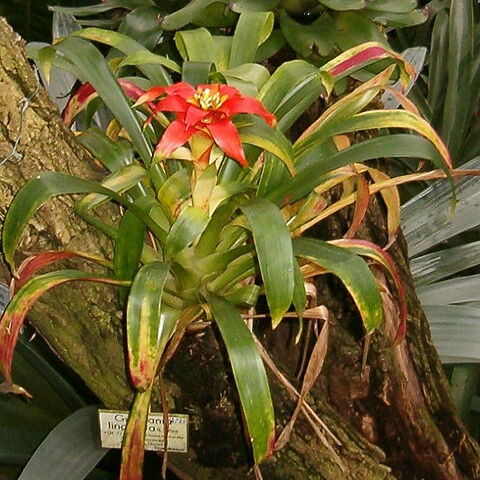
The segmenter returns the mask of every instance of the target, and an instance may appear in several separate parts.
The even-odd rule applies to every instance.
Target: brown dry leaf
[[[302,408],[306,396],[314,384],[320,373],[325,359],[328,347],[328,338],[329,332],[328,321],[325,321],[322,329],[317,339],[309,360],[307,366],[304,377],[300,394],[297,404],[287,425],[285,426],[276,443],[276,449],[278,450],[283,448],[289,440],[296,420]],[[327,310],[324,306],[323,309]]]
[[[366,214],[368,207],[370,203],[370,194],[368,182],[361,176],[357,176],[357,194],[353,216],[353,218],[349,229],[344,236],[344,238],[354,238]]]

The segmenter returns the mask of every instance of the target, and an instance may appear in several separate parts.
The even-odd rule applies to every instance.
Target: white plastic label
[[[102,446],[106,448],[121,448],[124,431],[126,427],[128,416],[128,411],[121,411],[105,410],[99,409],[100,434]],[[169,414],[168,445],[168,452],[174,452],[187,453],[188,425],[188,415],[174,414]],[[145,450],[158,451],[162,451],[164,447],[163,413],[150,413],[147,422],[145,441]]]

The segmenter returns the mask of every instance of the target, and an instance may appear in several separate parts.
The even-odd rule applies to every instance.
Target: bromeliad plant
[[[52,65],[72,72],[83,84],[65,108],[64,117],[71,124],[81,112],[87,124],[102,101],[112,115],[105,128],[87,127],[77,138],[109,172],[101,183],[53,172],[42,173],[28,182],[16,196],[5,219],[2,241],[5,258],[14,273],[14,296],[0,323],[0,367],[5,380],[3,390],[19,391],[10,375],[13,351],[26,314],[36,299],[49,289],[69,281],[84,280],[117,285],[126,320],[127,356],[131,381],[136,393],[124,438],[121,479],[141,479],[144,432],[154,385],[188,329],[213,322],[223,339],[237,387],[246,428],[256,465],[273,452],[275,444],[273,407],[264,366],[253,334],[244,321],[260,295],[265,296],[274,328],[292,308],[299,319],[306,315],[305,280],[330,271],[341,279],[358,307],[367,333],[374,331],[382,322],[382,303],[376,279],[361,255],[380,263],[390,272],[398,292],[400,318],[397,341],[404,336],[406,316],[403,288],[393,263],[383,248],[354,238],[373,194],[380,191],[387,207],[390,242],[398,229],[399,200],[394,185],[415,179],[416,175],[394,179],[363,163],[367,160],[394,156],[427,159],[446,171],[450,165],[449,155],[439,137],[419,115],[414,106],[388,85],[398,77],[406,83],[412,70],[398,55],[381,44],[369,43],[348,50],[319,69],[303,59],[284,63],[272,74],[254,61],[257,49],[269,36],[274,26],[270,12],[242,13],[232,37],[215,36],[205,29],[176,32],[176,42],[184,61],[181,67],[165,57],[152,53],[124,34],[92,28],[78,31],[31,55],[39,60],[47,79]],[[15,252],[28,221],[42,204],[56,195],[86,194],[75,206],[80,216],[114,240],[112,258],[99,258],[88,253],[67,251],[39,253],[16,265]],[[332,105],[296,139],[291,128],[313,102],[329,96],[336,81],[380,59],[389,59],[391,65]],[[309,228],[348,205],[354,205],[352,225],[344,238],[328,242],[303,236]],[[76,256],[108,268],[111,275],[68,269],[39,274],[41,267]],[[365,109],[384,89],[394,92],[405,108],[401,110]],[[389,128],[405,128],[416,133],[383,135],[352,144],[345,133]],[[121,221],[106,225],[95,214],[95,209],[109,201],[120,207]],[[91,40],[113,47],[117,55],[107,62]],[[338,201],[332,201],[329,191],[341,185],[344,193]]]

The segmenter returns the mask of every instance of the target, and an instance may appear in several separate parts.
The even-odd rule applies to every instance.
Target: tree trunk
[[[261,466],[263,478],[273,480],[302,479],[393,480],[472,480],[480,478],[480,450],[458,419],[449,396],[447,383],[431,340],[428,324],[415,294],[407,262],[406,247],[401,236],[390,251],[401,271],[408,294],[410,319],[407,340],[397,347],[390,346],[396,327],[396,302],[385,295],[386,311],[384,325],[372,338],[366,365],[362,372],[363,339],[357,312],[347,294],[336,280],[327,276],[318,283],[319,300],[335,315],[330,327],[329,350],[323,372],[308,398],[308,402],[338,440],[322,430],[327,442],[321,440],[301,414],[288,445]],[[190,453],[170,455],[172,468],[180,478],[211,479],[241,479],[254,477],[248,470],[249,455],[240,425],[240,417],[230,375],[213,329],[188,335],[166,371],[170,394],[175,404],[174,412],[190,414]],[[22,101],[36,91],[36,79],[23,54],[24,45],[4,21],[0,22],[0,159],[9,155],[19,135],[18,159],[12,157],[1,166],[0,191],[0,214],[3,219],[12,196],[24,182],[42,170],[54,170],[91,178],[100,175],[93,162],[62,123],[54,106],[42,88],[35,94],[22,115]],[[129,405],[131,395],[123,361],[122,318],[116,308],[112,289],[80,284],[52,291],[39,300],[28,319],[64,362],[74,369],[97,396],[110,408]],[[62,198],[42,207],[30,224],[20,248],[23,256],[47,249],[69,249],[93,252],[109,257],[111,244],[78,220],[71,211],[72,199]],[[302,351],[290,341],[291,325],[286,321],[273,333],[265,330],[261,336],[280,369],[292,380]],[[386,243],[383,206],[374,201],[361,234],[381,245]],[[271,375],[279,432],[294,408],[294,404],[278,381]],[[345,219],[338,215],[323,233],[329,235],[344,228]],[[8,282],[8,271],[2,266],[3,277]],[[117,212],[109,210],[104,215],[115,216]]]

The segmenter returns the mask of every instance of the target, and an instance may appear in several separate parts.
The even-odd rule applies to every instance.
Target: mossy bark
[[[324,370],[307,400],[340,441],[334,448],[341,461],[336,460],[328,447],[321,442],[301,415],[287,447],[261,466],[264,478],[275,480],[305,479],[346,480],[472,480],[480,478],[480,457],[478,445],[471,439],[455,413],[437,354],[432,344],[427,322],[415,294],[407,262],[406,247],[401,237],[390,250],[401,271],[408,292],[410,320],[407,340],[397,348],[389,346],[397,324],[395,301],[388,298],[384,326],[373,336],[366,366],[362,371],[363,337],[355,308],[338,281],[327,276],[317,285],[320,299],[335,314],[330,330],[329,351]],[[254,478],[248,468],[249,455],[240,425],[240,414],[229,371],[213,330],[189,335],[168,368],[167,375],[176,412],[191,414],[190,453],[170,455],[172,468],[181,478],[208,479],[235,479]],[[109,407],[126,406],[132,399],[123,361],[122,318],[117,310],[112,289],[78,284],[53,291],[39,301],[29,316],[29,320],[66,364],[73,368],[98,397]],[[95,165],[61,121],[55,107],[41,87],[24,112],[18,152],[22,158],[8,160],[0,169],[0,219],[4,218],[7,206],[21,185],[42,170],[54,170],[91,178],[98,177]],[[43,206],[30,224],[19,248],[18,262],[31,253],[47,249],[70,249],[87,251],[109,256],[111,247],[108,240],[96,234],[71,213],[72,199],[62,198]],[[0,22],[0,160],[11,152],[20,129],[22,101],[36,90],[36,80],[23,54],[24,45],[4,21]],[[291,342],[291,325],[287,322],[274,331],[262,331],[261,339],[286,375],[293,380],[301,350]],[[361,235],[380,244],[386,243],[382,204],[374,202]],[[272,375],[272,383],[279,429],[295,406]],[[342,231],[346,220],[338,215],[321,235]],[[8,269],[2,265],[2,274],[5,281],[9,279]],[[113,209],[103,213],[111,217],[118,213]]]

